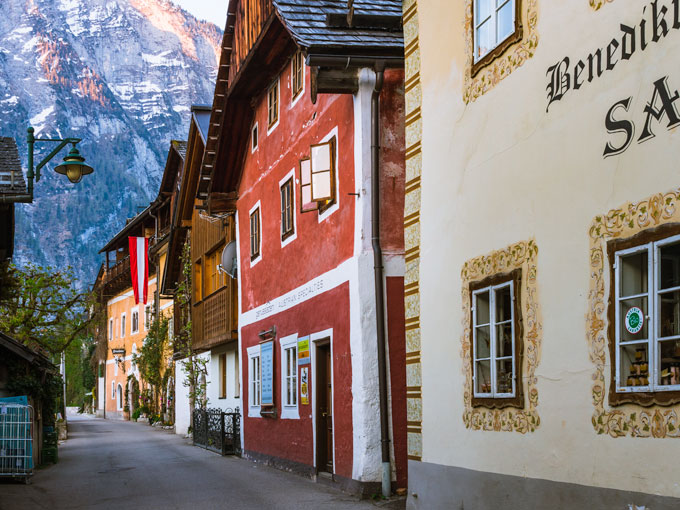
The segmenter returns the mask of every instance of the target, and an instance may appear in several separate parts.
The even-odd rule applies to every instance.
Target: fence
[[[228,410],[224,411],[220,409],[198,409],[194,410],[192,423],[193,439],[194,445],[225,455],[240,455],[241,451],[240,428],[240,412],[238,406],[235,411]]]
[[[33,474],[33,410],[31,406],[17,403],[0,403],[0,476],[22,477],[27,481],[29,476]]]

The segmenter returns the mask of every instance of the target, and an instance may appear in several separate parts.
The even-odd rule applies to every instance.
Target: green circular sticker
[[[641,309],[637,307],[632,307],[627,311],[625,318],[625,326],[627,331],[632,334],[636,334],[642,329],[644,322],[644,317],[643,313]]]

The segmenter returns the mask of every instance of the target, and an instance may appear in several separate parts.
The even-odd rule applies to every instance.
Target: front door
[[[317,467],[319,471],[333,473],[333,434],[332,401],[331,356],[330,343],[317,346],[316,367],[316,393],[317,439]]]

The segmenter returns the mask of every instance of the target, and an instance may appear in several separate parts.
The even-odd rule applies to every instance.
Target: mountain
[[[29,262],[60,267],[72,265],[82,285],[90,285],[103,258],[97,252],[125,223],[156,196],[171,139],[186,139],[191,104],[212,104],[222,33],[216,25],[198,20],[167,0],[0,0],[0,136],[16,137],[26,169],[26,128],[32,124],[38,138],[82,137],[79,150],[96,171],[75,185],[51,171],[68,152],[65,148],[43,171],[43,178],[35,185],[36,197],[34,204],[17,204],[17,220],[15,262],[21,264]],[[55,146],[36,143],[36,163]]]

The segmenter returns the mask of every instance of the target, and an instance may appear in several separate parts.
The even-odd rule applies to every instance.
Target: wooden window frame
[[[280,186],[281,210],[281,239],[284,240],[295,234],[295,225],[294,216],[295,212],[294,201],[294,176],[292,176]]]
[[[673,386],[668,389],[658,389],[665,387],[656,381],[660,341],[670,341],[667,336],[660,340],[657,312],[659,296],[659,276],[660,264],[657,265],[658,249],[666,245],[680,242],[680,223],[671,223],[641,232],[629,238],[612,240],[607,243],[607,249],[610,272],[610,292],[607,312],[608,324],[607,332],[611,365],[610,376],[609,405],[616,406],[632,403],[644,406],[659,405],[666,406],[680,403],[680,385]],[[646,251],[648,255],[648,286],[646,295],[648,304],[648,337],[646,341],[649,386],[642,387],[620,386],[621,381],[619,351],[621,347],[619,321],[620,311],[617,315],[617,306],[621,298],[618,294],[620,282],[620,257]],[[635,345],[635,341],[623,343],[623,345]],[[638,341],[638,345],[643,345],[644,341]],[[661,289],[665,293],[670,289]]]
[[[131,315],[131,334],[134,334],[139,333],[139,308],[137,307],[132,310]]]
[[[144,306],[144,331],[148,331],[152,321],[151,319],[152,311],[151,306],[152,305],[148,304]]]
[[[192,282],[193,286],[193,294],[194,304],[202,302],[204,298],[203,291],[203,273],[202,260],[200,259],[195,261],[193,265],[193,278]]]
[[[260,207],[258,206],[249,214],[250,220],[250,256],[251,262],[255,260],[261,256],[261,218]],[[253,224],[254,219],[256,227],[255,232],[254,231]]]
[[[309,192],[311,197],[311,159],[309,158],[304,158],[299,161],[300,183],[300,212],[301,214],[318,211],[319,209],[319,203],[310,200],[309,204],[313,204],[309,208],[305,209],[304,198],[304,187],[310,187],[310,191]],[[310,178],[309,183],[305,184],[304,173],[303,167],[308,164],[310,165],[309,174],[310,172]]]
[[[301,51],[297,51],[293,56],[291,60],[291,104],[294,104],[304,91],[305,79],[305,65],[303,55]]]
[[[114,318],[109,318],[109,341],[111,341],[114,339],[115,325]]]
[[[312,201],[317,202],[318,204],[318,211],[320,215],[337,202],[337,170],[336,166],[337,154],[337,140],[336,136],[333,136],[324,142],[319,144],[315,144],[310,147],[310,153],[313,148],[322,146],[329,145],[330,149],[330,156],[331,166],[330,170],[331,196],[328,200],[314,200],[313,193],[313,182],[314,170],[313,166],[311,167],[312,183]]]
[[[508,273],[494,275],[479,281],[469,283],[470,305],[470,357],[472,380],[472,393],[471,402],[473,407],[482,407],[494,409],[501,409],[509,407],[524,408],[523,382],[522,374],[523,358],[523,326],[521,310],[521,292],[522,270],[518,268]],[[491,374],[495,373],[496,358],[495,354],[495,327],[494,314],[491,293],[509,285],[511,286],[513,338],[514,343],[513,356],[513,363],[514,395],[506,394],[494,396],[496,384],[495,377],[491,378],[492,391],[491,396],[484,394],[479,395],[476,391],[475,373],[476,337],[475,331],[476,323],[476,306],[475,299],[476,295],[488,290],[490,294],[490,321],[489,325],[490,337],[490,366]]]
[[[268,132],[274,128],[278,122],[279,118],[280,94],[279,78],[277,78],[272,85],[268,88],[267,93]]]
[[[253,153],[257,150],[259,145],[259,129],[258,124],[259,123],[255,122],[251,129],[251,153]]]
[[[126,334],[126,325],[127,327],[126,320],[126,313],[122,313],[121,316],[121,320],[120,327],[121,325],[120,331],[121,335],[120,336],[121,338],[125,338]]]
[[[219,382],[219,399],[227,399],[227,357],[226,353],[222,353],[218,355]]]
[[[472,0],[472,6],[471,28],[472,38],[472,53],[473,51],[471,76],[474,77],[480,71],[502,55],[508,48],[522,40],[523,34],[523,26],[521,20],[521,14],[522,0],[507,0],[514,2],[514,23],[515,27],[514,31],[479,59],[477,57],[477,29],[484,23],[477,24],[475,17],[475,7],[480,0]],[[492,12],[490,16],[494,26],[494,31],[497,30],[496,13],[499,8],[492,8]]]
[[[219,291],[226,286],[226,280],[223,273],[219,269],[221,251],[223,246],[218,245],[218,247],[208,252],[203,258],[205,263],[205,267],[203,270],[203,299],[204,299]]]

